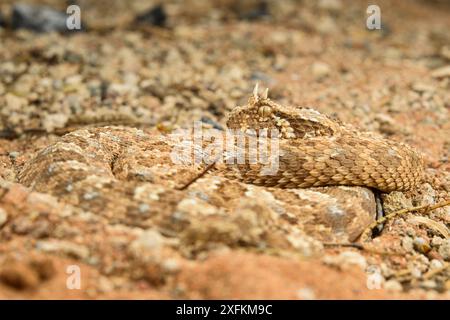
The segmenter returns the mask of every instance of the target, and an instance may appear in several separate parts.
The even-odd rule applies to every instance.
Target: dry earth
[[[424,155],[427,180],[419,189],[406,193],[395,192],[381,195],[386,213],[413,206],[432,205],[449,199],[450,191],[450,5],[444,1],[377,1],[382,13],[382,30],[367,30],[365,25],[367,2],[330,0],[312,1],[238,1],[166,1],[160,10],[153,11],[153,24],[135,21],[135,17],[156,5],[145,1],[77,1],[88,30],[72,34],[42,33],[12,29],[11,10],[15,1],[5,0],[0,5],[0,12],[6,27],[0,27],[0,298],[177,299],[263,298],[268,299],[450,299],[450,205],[428,212],[414,212],[388,220],[381,233],[362,249],[330,245],[352,243],[375,217],[375,198],[372,190],[361,187],[331,187],[288,190],[249,185],[220,176],[212,170],[182,191],[180,187],[201,173],[202,166],[173,164],[169,155],[175,144],[167,135],[201,120],[204,128],[224,129],[228,111],[245,103],[256,82],[270,89],[270,96],[281,104],[310,107],[361,130],[413,146]],[[81,273],[81,289],[71,289],[70,266],[78,266]],[[60,1],[28,1],[65,11]]]

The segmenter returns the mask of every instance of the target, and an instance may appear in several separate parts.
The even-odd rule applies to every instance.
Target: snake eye
[[[258,113],[261,117],[265,118],[269,117],[272,113],[272,108],[269,106],[263,106],[258,109]]]

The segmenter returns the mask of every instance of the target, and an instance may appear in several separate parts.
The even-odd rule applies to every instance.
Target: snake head
[[[226,126],[230,129],[236,129],[243,132],[259,134],[262,129],[266,129],[269,134],[271,130],[276,129],[280,138],[291,139],[322,135],[332,135],[337,131],[339,125],[327,117],[312,109],[306,108],[298,108],[280,105],[268,98],[268,90],[267,88],[261,96],[258,91],[258,83],[255,88],[246,105],[235,107],[229,114]]]

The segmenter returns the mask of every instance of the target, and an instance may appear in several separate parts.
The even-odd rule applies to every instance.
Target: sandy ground
[[[78,129],[115,125],[139,128],[150,134],[160,134],[188,126],[198,119],[223,128],[226,114],[235,106],[244,104],[256,82],[270,89],[271,97],[280,103],[311,107],[362,130],[372,131],[394,140],[412,145],[424,155],[428,180],[422,189],[411,195],[389,195],[395,210],[415,205],[434,204],[449,199],[450,183],[450,37],[450,5],[444,1],[376,1],[381,10],[382,30],[369,30],[365,27],[367,1],[270,1],[265,5],[260,1],[166,1],[162,9],[145,22],[138,22],[135,17],[157,4],[150,1],[77,1],[88,30],[74,33],[39,33],[11,28],[11,11],[14,1],[6,0],[0,6],[5,27],[0,29],[0,298],[50,299],[54,298],[95,299],[222,299],[448,299],[450,295],[450,244],[449,240],[450,206],[419,216],[428,218],[417,222],[412,214],[390,220],[381,235],[372,241],[373,250],[322,247],[317,253],[306,255],[291,249],[275,250],[258,246],[222,245],[194,255],[172,244],[177,237],[144,232],[147,227],[132,223],[124,224],[106,216],[98,217],[82,204],[77,206],[61,197],[22,185],[18,176],[26,163],[41,149],[60,140],[62,135]],[[70,289],[74,264],[81,273],[81,289]],[[61,1],[27,1],[65,11]],[[149,250],[151,258],[142,258],[146,253],[132,251],[141,245]]]

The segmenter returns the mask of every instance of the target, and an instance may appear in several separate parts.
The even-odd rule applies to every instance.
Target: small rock
[[[365,258],[360,254],[356,252],[350,251],[344,251],[346,252],[342,252],[337,256],[325,256],[323,260],[325,264],[331,265],[333,266],[337,266],[341,268],[346,268],[352,266],[359,266],[361,269],[365,270],[367,266],[367,263]]]
[[[180,264],[176,259],[170,258],[165,260],[161,263],[161,266],[164,272],[171,274],[177,273],[181,268]]]
[[[251,80],[254,81],[259,81],[267,83],[273,83],[274,81],[274,79],[272,77],[265,73],[258,71],[256,71],[251,74]]]
[[[164,283],[165,281],[165,275],[162,271],[161,269],[161,265],[157,263],[153,263],[151,262],[146,264],[145,269],[143,275],[143,279],[144,279],[149,283],[154,286],[158,286]]]
[[[223,127],[218,123],[210,118],[206,116],[202,116],[204,117],[201,117],[200,121],[206,124],[207,124],[211,125],[214,129],[221,130],[223,130]]]
[[[414,249],[414,243],[412,238],[408,236],[404,236],[402,240],[402,247],[408,252],[412,252]]]
[[[432,250],[428,252],[427,257],[432,260],[434,259],[442,261],[443,259],[441,255],[440,255],[436,249],[432,249]]]
[[[95,192],[87,192],[83,194],[83,199],[86,200],[92,200],[98,197],[99,195],[99,193],[94,191]]]
[[[270,15],[269,8],[267,1],[262,1],[258,2],[255,7],[250,9],[250,10],[245,11],[239,10],[239,17],[240,19],[249,20],[256,20],[261,19]]]
[[[10,112],[13,111],[18,111],[24,108],[27,104],[27,100],[23,98],[13,95],[15,94],[7,93],[5,96],[6,107],[8,108]]]
[[[19,29],[23,28],[32,30],[36,32],[50,32],[54,31],[59,32],[67,32],[68,30],[66,23],[67,15],[63,13],[46,6],[37,6],[26,4],[17,4],[13,6],[12,15],[12,29]]]
[[[420,286],[426,289],[436,289],[437,287],[437,283],[433,280],[427,280],[423,281],[420,285],[422,285]]]
[[[415,239],[414,237],[413,245],[416,250],[421,253],[425,253],[424,254],[430,251],[431,249],[430,245],[429,245],[428,241],[421,237],[416,237]]]
[[[312,73],[315,79],[318,80],[322,79],[326,77],[330,74],[331,69],[329,65],[325,63],[320,62],[316,62],[311,66]]]
[[[412,267],[411,270],[411,276],[417,279],[421,278],[422,277],[422,273],[421,270],[417,267]]]
[[[55,253],[61,253],[71,257],[84,260],[84,259],[88,258],[89,254],[89,249],[85,246],[65,241],[46,241],[38,241],[36,245],[37,249],[44,252]]]
[[[153,7],[147,11],[137,16],[135,20],[137,23],[141,23],[156,26],[162,27],[166,25],[167,15],[163,6],[162,5],[158,5]]]
[[[436,192],[432,186],[428,183],[424,183],[423,186],[423,193],[421,201],[421,205],[432,205],[436,204]]]
[[[137,239],[132,242],[129,248],[130,254],[139,260],[147,262],[159,260],[161,249],[163,247],[164,239],[160,233],[156,230],[148,229],[141,234]]]
[[[6,210],[4,210],[4,209],[0,207],[0,227],[1,227],[6,223],[8,216]]]
[[[442,268],[444,265],[440,260],[434,259],[432,261],[431,259],[430,265],[430,269],[433,270]]]
[[[436,236],[434,236],[431,241],[431,245],[434,247],[439,247],[444,241],[444,239],[440,237]]]
[[[1,13],[0,11],[0,28],[2,27],[6,27],[6,23],[2,14]]]
[[[179,212],[189,214],[195,213],[206,216],[213,215],[217,214],[218,210],[217,208],[210,204],[205,201],[195,198],[186,198],[179,202],[175,212]]]
[[[410,227],[408,227],[405,231],[408,236],[410,237],[414,237],[416,234],[416,230],[415,232],[414,228]]]
[[[320,241],[317,241],[313,238],[305,235],[293,234],[286,237],[288,241],[301,255],[306,256],[312,256],[317,253],[321,251],[323,247]]]
[[[450,65],[443,67],[434,70],[431,74],[432,77],[435,78],[441,78],[450,77]]]
[[[298,299],[305,300],[315,300],[316,298],[316,296],[313,289],[307,287],[297,290],[296,294],[298,298]]]
[[[329,11],[338,11],[342,8],[342,4],[340,0],[320,0],[318,3],[318,7],[321,9]]]
[[[439,253],[443,258],[444,260],[449,261],[450,259],[450,239],[446,239],[439,248]]]
[[[335,22],[331,17],[327,16],[326,16],[322,18],[321,18],[314,26],[317,31],[322,34],[332,34],[338,30],[338,28]]]
[[[147,213],[150,209],[150,206],[148,204],[144,203],[143,203],[139,205],[139,212],[143,214]]]
[[[389,134],[394,134],[402,131],[402,127],[397,125],[397,123],[393,118],[386,114],[382,113],[377,113],[374,120],[378,122],[380,126],[379,130],[383,133]]]
[[[384,283],[384,289],[388,291],[396,292],[400,292],[404,289],[403,288],[401,284],[401,283],[395,280],[389,280]]]
[[[450,60],[450,46],[448,45],[446,45],[442,47],[440,51],[440,55],[448,60]]]
[[[421,83],[417,82],[412,85],[412,89],[417,92],[419,93],[430,92],[434,92],[435,90],[436,89],[432,86],[424,83]]]
[[[384,277],[392,277],[395,273],[395,271],[389,267],[386,263],[382,263],[380,264],[381,270],[381,272]]]
[[[8,156],[12,159],[16,159],[20,154],[20,152],[16,151],[12,151],[8,153]]]
[[[103,277],[103,276],[98,279],[98,289],[99,291],[104,293],[113,291],[114,289],[114,285],[112,281],[110,281],[107,277]]]
[[[52,132],[57,128],[63,128],[66,124],[69,118],[69,116],[65,114],[61,113],[57,113],[53,114],[49,114],[45,115],[43,120],[42,121],[42,125],[45,129],[48,132]]]

